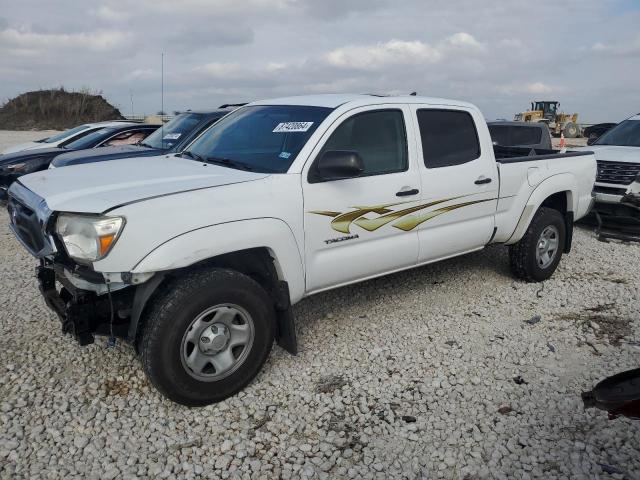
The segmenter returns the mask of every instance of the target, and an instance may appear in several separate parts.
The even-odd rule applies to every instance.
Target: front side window
[[[286,173],[309,138],[332,110],[326,107],[275,105],[273,106],[251,106],[238,109],[224,117],[207,130],[186,149],[182,156],[192,156],[197,159],[230,167],[268,173]]]
[[[357,114],[346,120],[333,132],[320,153],[319,158],[325,151],[354,151],[358,153],[364,164],[364,171],[361,176],[376,175],[404,171],[408,169],[408,154],[406,132],[402,110],[378,110]]]
[[[464,111],[447,110],[423,109],[418,111],[417,115],[422,145],[424,163],[427,168],[437,168],[464,164],[480,157],[480,146],[477,133],[473,119],[469,113]]]
[[[595,143],[594,145],[610,145],[621,146],[640,147],[640,120],[625,120],[615,127],[602,135]]]

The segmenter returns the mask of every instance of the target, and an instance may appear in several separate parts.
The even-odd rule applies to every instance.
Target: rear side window
[[[490,133],[493,141],[499,145],[506,146],[519,146],[536,145],[540,143],[542,139],[542,129],[538,127],[520,126],[496,125],[489,125]]]
[[[477,133],[473,119],[469,113],[464,111],[444,110],[423,109],[418,111],[417,115],[422,145],[424,163],[427,168],[438,168],[463,164],[476,159],[480,157],[480,147]]]
[[[324,146],[320,155],[327,151],[338,150],[356,151],[362,159],[365,169],[361,176],[384,174],[407,170],[408,160],[406,134],[402,110],[378,110],[357,114],[343,122],[332,134]]]

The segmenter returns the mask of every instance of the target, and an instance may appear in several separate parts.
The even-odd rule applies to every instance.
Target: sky
[[[527,109],[532,100],[559,100],[565,113],[579,112],[582,123],[617,121],[640,111],[640,0],[183,0],[20,0],[0,0],[0,103],[24,91],[53,87],[100,92],[124,114],[152,114],[161,109],[161,59],[164,52],[164,108],[167,112],[215,107],[222,104],[301,94],[337,93],[417,94],[470,101],[480,107],[487,119],[512,118],[514,113]]]

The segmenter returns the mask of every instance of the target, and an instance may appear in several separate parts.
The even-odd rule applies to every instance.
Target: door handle
[[[481,177],[474,182],[476,185],[487,184],[492,182],[492,180],[491,178]]]
[[[419,191],[418,189],[410,189],[408,190],[402,190],[396,193],[396,196],[400,197],[405,196],[409,196],[416,195],[420,192]]]

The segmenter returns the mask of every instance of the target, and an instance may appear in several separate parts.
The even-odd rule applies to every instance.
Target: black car
[[[155,156],[165,153],[179,152],[185,147],[203,131],[231,111],[231,107],[241,106],[243,104],[225,104],[214,110],[206,111],[189,111],[179,114],[157,131],[139,144],[120,147],[113,147],[102,149],[98,151],[86,151],[65,153],[56,157],[52,163],[52,168],[135,157]]]
[[[114,145],[122,145],[141,142],[158,129],[160,125],[145,124],[118,121],[87,134],[63,146],[57,147],[18,151],[18,152],[0,155],[0,199],[6,198],[6,191],[12,182],[22,175],[47,169],[52,160],[63,152],[90,149],[102,150],[96,147],[107,148]]]
[[[588,138],[588,144],[590,145],[601,136],[605,133],[610,130],[618,124],[614,123],[600,123],[585,128],[583,133],[584,137]]]

